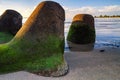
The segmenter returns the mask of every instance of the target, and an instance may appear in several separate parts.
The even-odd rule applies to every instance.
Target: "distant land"
[[[97,16],[94,16],[94,18],[120,18],[120,15],[110,15],[112,16],[108,15],[101,15]]]

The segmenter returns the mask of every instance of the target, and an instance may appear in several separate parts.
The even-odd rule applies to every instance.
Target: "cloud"
[[[24,5],[20,6],[22,5],[18,3],[14,4],[16,3],[0,3],[0,15],[3,14],[4,11],[8,9],[12,9],[18,11],[20,13],[22,13],[20,14],[24,17],[29,17],[29,16],[32,12],[34,9],[34,7],[32,8],[28,6],[22,6]],[[9,4],[9,5],[8,6],[8,4]],[[4,7],[4,5],[5,5],[5,6]]]
[[[109,6],[97,7],[89,6],[85,6],[77,8],[70,8],[66,6],[61,6],[63,7],[65,11],[66,21],[68,20],[71,21],[73,17],[77,14],[90,14],[94,16],[98,15],[102,15],[100,14],[105,15],[120,15],[120,5],[111,5]],[[0,0],[0,15],[7,9],[12,9],[17,11],[22,14],[23,17],[29,17],[31,13],[32,13],[36,6],[31,6],[27,5],[27,6],[19,4],[18,2],[14,3],[10,2],[12,3],[5,2]]]
[[[100,14],[105,15],[105,14],[108,15],[119,15],[120,13],[120,5],[112,5],[110,6],[97,7],[87,6],[86,6],[78,8],[70,8],[63,6],[64,10],[65,8],[66,18],[68,20],[72,20],[73,17],[77,14],[90,14],[94,16],[97,15],[102,15]]]
[[[62,7],[65,9],[66,18],[67,20],[71,20],[76,14],[92,14],[92,15],[96,12],[96,8],[87,6],[86,7],[76,8],[71,9],[73,8]]]
[[[113,6],[106,6],[101,9],[99,9],[99,12],[111,12],[116,11],[120,11],[120,6],[116,5],[111,5]]]

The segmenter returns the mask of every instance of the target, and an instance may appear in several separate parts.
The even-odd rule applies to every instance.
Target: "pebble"
[[[101,52],[105,52],[105,50],[103,49],[101,50],[99,51]]]

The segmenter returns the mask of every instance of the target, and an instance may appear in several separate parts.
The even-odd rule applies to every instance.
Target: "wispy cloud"
[[[71,8],[64,6],[63,7],[65,11],[66,19],[67,20],[72,20],[73,17],[77,14],[89,14],[93,15],[93,16],[102,14],[103,15],[107,14],[108,15],[115,15],[113,14],[118,15],[119,14],[120,16],[120,5],[109,5],[111,6],[96,7],[90,6],[86,6],[78,8]],[[37,6],[34,7],[33,5],[32,7],[28,6],[24,6],[16,2],[17,3],[7,3],[3,2],[0,0],[0,15],[7,9],[12,9],[17,11],[21,13],[23,17],[29,17],[29,16],[35,8]]]
[[[27,17],[31,14],[34,9],[34,6],[33,8],[26,6],[24,6],[18,3],[14,4],[16,3],[10,3],[8,6],[8,3],[0,3],[0,15],[3,14],[4,11],[8,9],[12,9],[18,11],[20,13],[22,13],[20,14],[24,17]]]
[[[111,5],[113,6],[106,6],[101,9],[97,10],[100,12],[111,12],[116,11],[120,11],[120,6],[116,5]]]
[[[93,16],[102,14],[103,15],[107,14],[108,15],[115,15],[113,14],[118,15],[119,14],[120,16],[120,5],[112,5],[110,6],[96,7],[87,6],[79,8],[70,8],[63,6],[63,7],[65,10],[66,15],[66,19],[70,20],[77,14],[89,14],[93,15]]]

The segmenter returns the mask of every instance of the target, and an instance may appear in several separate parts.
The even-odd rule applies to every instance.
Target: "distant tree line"
[[[97,16],[93,16],[96,18],[120,18],[120,15],[110,15],[112,16],[108,15],[101,15]]]

